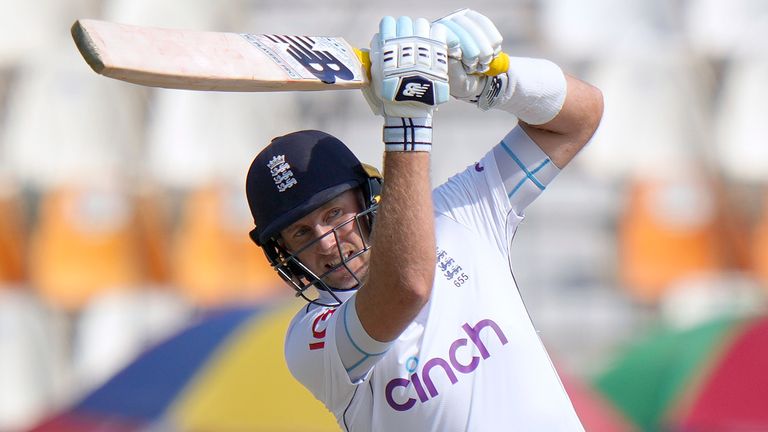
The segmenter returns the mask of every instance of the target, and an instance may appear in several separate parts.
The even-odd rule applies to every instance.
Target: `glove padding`
[[[490,19],[474,10],[462,9],[436,21],[446,26],[450,31],[446,40],[448,46],[449,64],[448,71],[450,87],[450,94],[455,98],[472,103],[477,103],[478,99],[489,82],[488,77],[481,74],[487,71],[494,58],[501,53],[502,36]]]
[[[389,117],[420,118],[431,117],[435,107],[449,99],[448,69],[446,39],[448,32],[443,25],[432,25],[424,18],[412,20],[408,17],[400,17],[397,21],[392,17],[384,17],[380,23],[380,30],[372,39],[370,52],[371,66],[371,86],[362,91],[374,114]]]

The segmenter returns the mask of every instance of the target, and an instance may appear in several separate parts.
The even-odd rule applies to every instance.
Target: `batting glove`
[[[512,113],[525,122],[536,125],[543,124],[553,119],[559,112],[564,102],[566,93],[566,81],[562,70],[549,60],[515,57],[510,57],[508,69],[505,73],[490,77],[484,75],[493,59],[501,53],[502,36],[490,19],[479,13],[468,9],[463,9],[437,21],[450,29],[447,39],[449,59],[449,72],[450,92],[453,97],[475,104],[482,110],[496,108]]]
[[[385,117],[384,140],[388,150],[429,150],[425,147],[431,143],[431,118],[436,107],[450,98],[448,79],[446,38],[449,31],[442,25],[432,25],[424,18],[413,20],[408,17],[393,18],[385,17],[380,21],[379,32],[373,38],[370,49],[371,69],[371,86],[363,92],[374,113]]]
[[[462,9],[437,21],[450,29],[447,39],[449,60],[449,72],[450,92],[453,97],[472,103],[476,103],[489,78],[481,74],[487,71],[492,60],[501,52],[502,36],[490,19],[475,11],[467,9]]]

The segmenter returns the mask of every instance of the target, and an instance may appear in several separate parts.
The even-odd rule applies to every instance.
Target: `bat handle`
[[[508,70],[510,60],[508,55],[504,52],[500,52],[492,61],[489,65],[489,69],[482,74],[490,76],[495,76],[504,73]],[[354,51],[367,73],[369,79],[370,81],[370,70],[371,64],[369,52],[368,50],[354,49]]]
[[[361,63],[363,68],[366,72],[369,84],[371,80],[371,75],[370,71],[371,67],[371,63],[369,50],[365,49],[362,50],[357,48],[353,48],[356,55]]]
[[[483,72],[484,75],[490,76],[494,76],[499,75],[508,71],[510,62],[510,59],[508,54],[504,52],[500,52],[491,62],[487,71]]]

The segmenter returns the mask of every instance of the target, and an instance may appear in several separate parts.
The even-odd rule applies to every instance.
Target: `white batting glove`
[[[450,92],[453,97],[472,103],[476,103],[489,78],[481,73],[488,71],[491,61],[501,52],[502,36],[490,19],[475,11],[467,9],[462,9],[447,16],[437,21],[449,28],[450,32],[447,39],[449,59],[449,74]]]
[[[414,21],[407,17],[401,17],[396,20],[392,17],[384,17],[380,22],[380,31],[372,39],[370,52],[372,81],[371,86],[375,99],[369,100],[375,113],[393,117],[422,117],[432,114],[435,106],[448,100],[449,90],[448,86],[446,37],[448,32],[442,25],[433,26],[425,18],[419,18]]]
[[[565,76],[559,66],[547,60],[515,57],[510,57],[508,71],[492,77],[479,74],[487,71],[492,60],[501,53],[502,36],[491,21],[486,17],[472,10],[463,9],[437,21],[451,30],[447,38],[449,57],[449,78],[451,95],[458,99],[473,103],[483,110],[494,108],[510,112],[526,123],[537,125],[549,122],[558,114],[564,103],[567,89]]]
[[[362,91],[374,113],[385,117],[384,140],[387,150],[402,151],[428,151],[431,147],[431,119],[436,106],[450,99],[448,80],[446,38],[449,31],[442,25],[432,25],[424,18],[413,20],[408,17],[401,17],[396,20],[392,17],[385,17],[380,21],[379,32],[372,39],[370,53],[372,86]]]

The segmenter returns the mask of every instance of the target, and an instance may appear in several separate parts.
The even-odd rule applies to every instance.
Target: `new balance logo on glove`
[[[419,98],[423,96],[429,88],[429,84],[410,83],[405,86],[405,88],[402,93],[405,96],[414,97]]]
[[[485,111],[492,108],[497,105],[505,87],[508,79],[506,74],[495,76],[488,80],[482,92],[478,97],[478,106],[481,110]]]
[[[395,101],[414,101],[423,103],[427,105],[434,105],[434,95],[432,89],[432,83],[428,80],[419,76],[413,76],[411,77],[404,77],[400,84],[400,88],[395,97]]]

